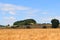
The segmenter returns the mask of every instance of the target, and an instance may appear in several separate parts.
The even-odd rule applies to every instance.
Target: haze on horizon
[[[50,23],[51,19],[55,18],[60,20],[60,0],[0,0],[0,24],[5,25],[10,24],[11,25],[16,21],[27,19],[33,19],[37,21],[37,23]]]

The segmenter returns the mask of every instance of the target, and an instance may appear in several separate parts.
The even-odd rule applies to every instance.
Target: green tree
[[[24,23],[24,21],[16,21],[16,23],[15,21],[13,25],[23,25]]]
[[[59,20],[57,19],[53,19],[51,20],[52,26],[52,28],[56,28],[59,27]]]
[[[33,19],[26,19],[25,22],[26,25],[35,24],[36,24],[36,21]]]
[[[12,24],[14,25],[27,25],[36,24],[36,21],[33,19],[27,19],[25,20],[17,21]]]

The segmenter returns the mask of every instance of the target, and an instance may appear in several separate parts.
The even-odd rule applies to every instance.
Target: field
[[[60,29],[56,28],[58,29],[0,29],[0,40],[60,40]]]

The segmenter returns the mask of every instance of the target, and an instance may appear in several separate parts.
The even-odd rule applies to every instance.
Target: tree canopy
[[[51,20],[52,26],[52,28],[57,28],[59,25],[59,20],[57,19],[53,19]]]
[[[36,21],[33,19],[27,19],[25,20],[17,21],[12,24],[14,25],[27,25],[36,24]]]

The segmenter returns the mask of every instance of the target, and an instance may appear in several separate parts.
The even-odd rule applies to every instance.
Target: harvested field
[[[60,29],[0,29],[0,40],[60,40]]]

